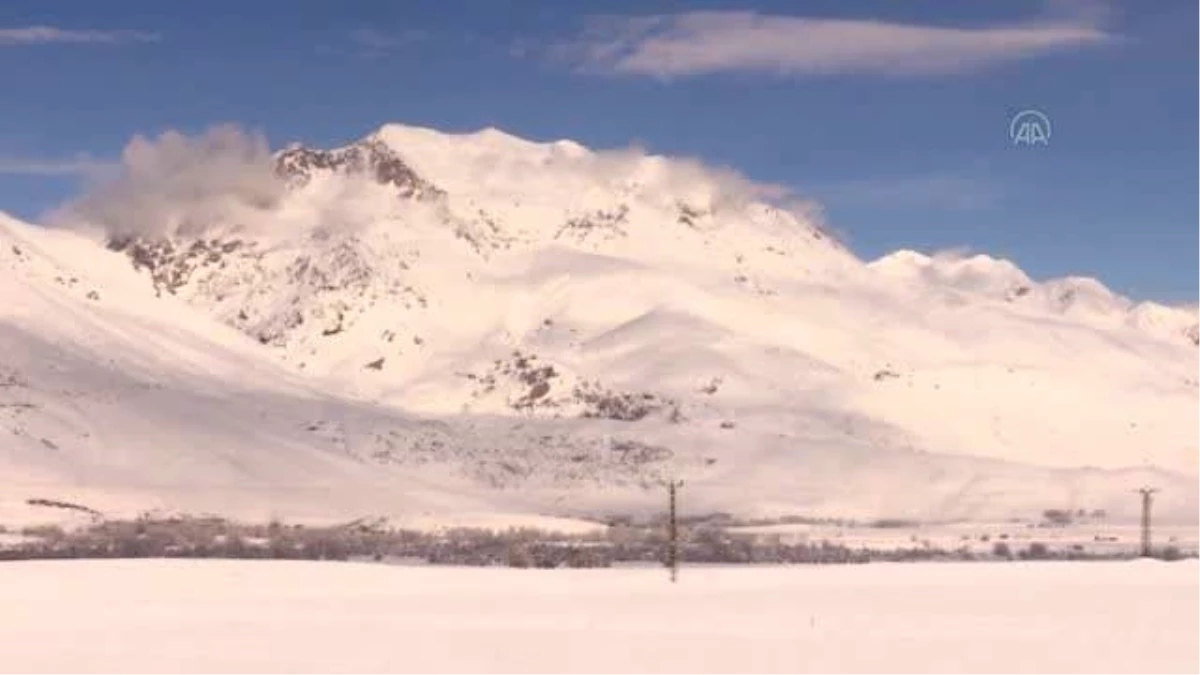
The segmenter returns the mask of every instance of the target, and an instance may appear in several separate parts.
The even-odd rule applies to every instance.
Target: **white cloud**
[[[829,19],[763,14],[746,11],[698,11],[672,15],[593,18],[581,35],[557,47],[557,53],[577,62],[583,71],[643,75],[665,79],[730,71],[766,72],[789,76],[840,74],[875,74],[913,76],[968,72],[1010,61],[1034,57],[1057,50],[1082,47],[1107,42],[1113,37],[1100,27],[1100,15],[1090,12],[1060,13],[1016,24],[972,27],[909,24],[859,19]]]
[[[119,164],[93,184],[87,193],[47,216],[47,222],[65,226],[99,226],[111,236],[135,234],[160,234],[216,224],[234,224],[256,220],[257,215],[272,208],[285,189],[274,172],[272,155],[264,136],[229,125],[214,127],[199,135],[188,136],[176,131],[167,131],[154,138],[135,136],[124,149]]]
[[[115,166],[113,163],[93,158],[87,155],[79,155],[73,158],[59,159],[6,157],[0,156],[0,175],[67,176],[94,176],[110,170]]]
[[[434,34],[420,29],[380,30],[373,28],[357,28],[342,33],[343,39],[340,45],[329,45],[323,51],[330,53],[347,53],[367,58],[378,58],[387,56],[403,50],[409,49],[431,40]]]
[[[90,30],[66,29],[52,26],[39,25],[10,28],[0,28],[0,46],[21,46],[45,44],[111,44],[145,42],[156,42],[161,38],[158,33],[134,30]]]
[[[348,33],[349,39],[354,43],[366,49],[386,51],[408,46],[427,38],[426,32],[411,29],[393,32],[386,32],[370,28],[354,29]]]
[[[811,192],[824,200],[867,205],[879,207],[928,208],[956,210],[975,210],[987,208],[995,204],[1000,197],[1000,191],[994,183],[976,178],[942,173],[935,174],[850,180],[821,185],[808,186]]]

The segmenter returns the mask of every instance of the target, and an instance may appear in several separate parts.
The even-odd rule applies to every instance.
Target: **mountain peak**
[[[311,182],[316,173],[329,173],[350,176],[360,175],[369,177],[379,184],[395,188],[401,197],[419,197],[432,195],[440,192],[437,188],[417,175],[385,141],[375,135],[371,135],[351,145],[332,150],[319,150],[296,144],[290,145],[275,156],[275,172],[293,187],[303,187]]]
[[[474,131],[453,133],[425,127],[395,123],[387,123],[368,135],[365,139],[377,139],[400,153],[454,150],[459,152],[473,150],[477,152],[520,152],[534,151],[544,148],[549,144],[529,140],[509,133],[494,127],[487,127]]]

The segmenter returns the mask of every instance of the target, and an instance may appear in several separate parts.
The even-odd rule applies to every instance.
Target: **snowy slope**
[[[34,227],[0,215],[0,267],[4,301],[0,311],[0,422],[5,433],[0,458],[5,490],[0,502],[0,522],[43,516],[46,512],[25,508],[28,498],[75,503],[113,515],[133,515],[148,510],[214,512],[248,518],[348,519],[368,514],[405,518],[445,516],[447,522],[477,522],[548,511],[548,506],[510,489],[514,481],[570,484],[572,447],[548,447],[543,435],[554,429],[525,432],[507,422],[478,418],[463,422],[423,419],[343,397],[268,358],[261,345],[168,297],[159,297],[122,257],[74,234]],[[641,485],[643,462],[595,461],[589,479]]]
[[[123,258],[73,234],[39,229],[0,216],[0,261],[4,290],[0,316],[0,422],[7,433],[0,460],[6,487],[2,513],[17,513],[26,498],[53,498],[125,515],[159,507],[246,513],[261,517],[302,512],[312,516],[344,512],[349,490],[331,491],[325,504],[326,488],[348,483],[365,489],[379,480],[377,468],[365,469],[330,441],[316,442],[307,427],[354,413],[350,405],[327,397],[260,354],[253,342],[168,298],[158,298]],[[380,427],[406,428],[411,422],[397,414],[378,414]]]
[[[271,462],[309,461],[299,478],[323,475],[322,461],[388,484],[437,473],[440,494],[469,495],[478,507],[565,513],[651,502],[658,496],[644,489],[669,472],[694,482],[693,508],[748,514],[949,517],[996,517],[1062,507],[1134,512],[1130,490],[1146,481],[1161,485],[1161,512],[1195,520],[1197,457],[1197,311],[1128,301],[1087,278],[1034,282],[1011,262],[991,258],[899,252],[867,264],[827,236],[799,207],[731,173],[630,151],[594,152],[569,141],[534,143],[491,130],[461,136],[390,124],[355,144],[329,152],[292,146],[270,159],[279,184],[266,186],[257,166],[249,194],[226,180],[182,192],[171,182],[130,182],[80,202],[67,220],[87,237],[5,221],[4,237],[38,254],[27,261],[0,241],[0,271],[19,291],[0,313],[0,331],[12,350],[53,354],[17,363],[50,382],[44,363],[74,352],[98,391],[136,375],[184,397],[183,410],[205,390],[219,402],[203,424],[229,449],[215,459],[209,447],[192,462],[198,475],[237,459],[266,484],[296,482]],[[176,418],[155,422],[145,446],[170,457],[199,432]],[[90,408],[43,423],[132,429]],[[84,274],[101,298],[89,301],[84,285],[53,281]],[[10,460],[25,463],[39,451],[31,439]],[[140,404],[122,396],[117,408],[136,418]],[[135,214],[126,209],[131,191],[140,194]],[[231,480],[216,468],[205,484]]]

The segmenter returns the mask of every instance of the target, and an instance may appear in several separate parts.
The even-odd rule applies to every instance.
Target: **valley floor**
[[[876,564],[843,566],[755,567],[684,567],[678,584],[669,584],[662,569],[531,570],[277,561],[90,560],[13,562],[0,565],[2,671],[178,672],[274,671],[581,672],[881,671],[886,672],[1195,672],[1200,666],[1197,561]]]

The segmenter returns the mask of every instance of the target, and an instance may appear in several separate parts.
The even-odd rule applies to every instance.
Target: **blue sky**
[[[390,120],[461,131],[493,126],[534,139],[572,138],[592,147],[623,147],[634,141],[657,153],[685,155],[736,168],[755,180],[780,184],[823,204],[827,220],[867,259],[901,247],[921,249],[966,248],[1013,259],[1036,278],[1073,274],[1095,275],[1120,293],[1172,302],[1196,302],[1199,254],[1197,209],[1197,5],[1194,1],[814,2],[556,2],[515,4],[485,2],[58,2],[7,0],[0,13],[0,209],[31,218],[77,192],[91,168],[114,160],[131,136],[174,129],[196,133],[216,123],[233,122],[264,131],[274,146],[296,140],[319,145],[345,144]],[[1038,109],[1052,121],[1047,145],[1017,146],[1009,137],[1009,119],[1023,109]]]

